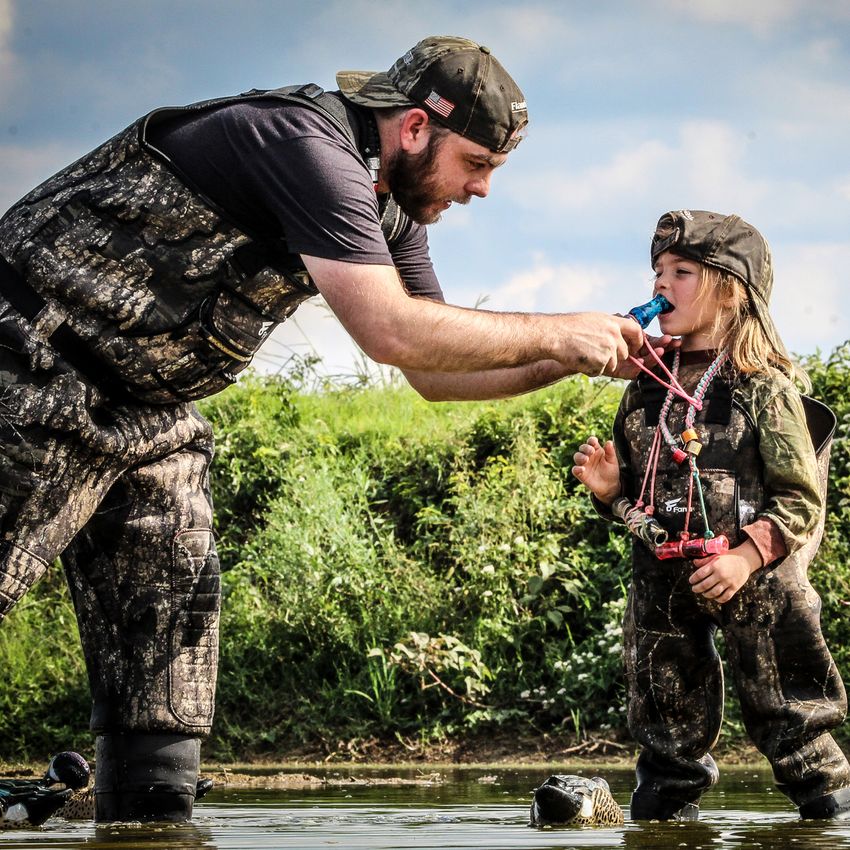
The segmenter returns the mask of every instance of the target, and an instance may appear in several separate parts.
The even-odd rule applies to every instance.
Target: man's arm
[[[371,359],[413,372],[477,372],[535,364],[539,361],[554,360],[564,369],[564,373],[611,374],[641,345],[641,330],[635,321],[603,313],[549,314],[505,313],[468,309],[411,297],[403,290],[394,267],[348,263],[301,255],[311,278],[347,331]]]
[[[430,372],[405,369],[403,373],[409,384],[424,398],[429,401],[466,401],[499,399],[523,394],[552,384],[572,373],[555,360],[543,360],[528,365],[471,372]]]

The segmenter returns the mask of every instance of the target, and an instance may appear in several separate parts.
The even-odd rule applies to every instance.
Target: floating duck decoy
[[[579,825],[586,826],[616,826],[624,823],[623,811],[612,796],[607,781],[599,777],[588,778],[575,775],[552,775],[535,790],[530,812],[530,825],[534,827]]]
[[[0,780],[0,829],[6,830],[11,829],[31,828],[40,826],[64,805],[73,792],[69,789],[51,789],[46,787],[37,780]]]

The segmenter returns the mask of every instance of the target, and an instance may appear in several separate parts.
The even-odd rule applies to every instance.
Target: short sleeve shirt
[[[290,252],[345,262],[395,266],[408,293],[415,295],[444,300],[431,263],[425,227],[408,220],[398,239],[388,246],[381,228],[378,200],[370,176],[350,137],[314,109],[268,97],[214,106],[199,113],[184,113],[150,125],[146,140],[172,161],[186,179],[248,232],[267,238],[284,239]]]

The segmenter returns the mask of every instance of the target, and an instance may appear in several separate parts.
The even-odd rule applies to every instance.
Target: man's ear
[[[411,154],[421,153],[427,146],[430,135],[430,119],[428,114],[420,108],[413,108],[406,111],[402,116],[399,130],[400,134],[399,142],[402,149]]]

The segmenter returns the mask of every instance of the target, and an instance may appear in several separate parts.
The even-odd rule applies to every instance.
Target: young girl
[[[850,815],[850,765],[829,732],[843,721],[846,709],[845,689],[820,632],[820,599],[807,581],[806,570],[823,533],[825,482],[834,418],[828,408],[800,395],[794,382],[800,378],[767,312],[773,277],[769,247],[757,230],[737,216],[700,211],[676,211],[660,217],[650,248],[657,294],[663,294],[673,308],[660,316],[661,331],[681,337],[681,349],[665,355],[663,364],[628,385],[615,420],[612,443],[590,437],[575,455],[574,475],[590,489],[599,511],[613,520],[615,513],[634,531],[633,574],[624,626],[629,728],[641,747],[631,808],[632,819],[697,819],[700,795],[717,781],[718,771],[710,752],[718,739],[723,709],[723,671],[713,640],[716,629],[723,629],[728,661],[750,738],[771,763],[778,786],[798,807],[804,819]]]

